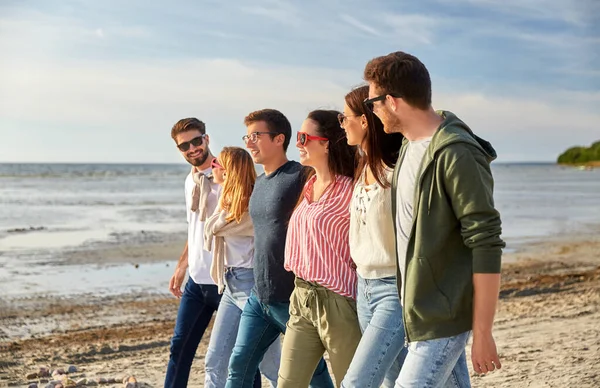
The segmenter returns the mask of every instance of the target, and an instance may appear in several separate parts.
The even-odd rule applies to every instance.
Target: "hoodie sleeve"
[[[500,237],[501,231],[501,221],[499,213],[494,206],[493,191],[494,184],[488,160],[481,150],[473,146],[462,143],[457,143],[446,148],[448,158],[444,184],[450,202],[454,212],[460,224],[462,237],[465,245],[473,251],[473,273],[499,273],[501,269],[501,254],[505,244]]]

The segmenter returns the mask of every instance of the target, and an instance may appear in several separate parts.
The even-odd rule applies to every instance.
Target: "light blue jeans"
[[[401,371],[396,383],[396,388],[436,388],[449,387],[466,388],[471,387],[469,373],[466,361],[465,348],[471,332],[470,331],[451,337],[431,340],[410,342],[408,352]]]
[[[224,388],[228,377],[228,366],[237,336],[240,319],[244,308],[254,285],[254,277],[253,270],[248,268],[229,268],[225,274],[225,290],[218,308],[205,360],[206,373],[204,386],[208,388]],[[261,372],[269,381],[272,387],[276,387],[277,383],[281,351],[280,341],[275,341],[266,352],[259,368]]]
[[[364,279],[358,276],[357,303],[357,310],[360,327],[363,334],[350,366],[340,386],[347,388],[359,387],[363,388],[380,387],[392,388],[400,372],[407,351],[404,346],[405,336],[402,314],[402,309],[398,295],[396,277],[389,277],[377,279]]]

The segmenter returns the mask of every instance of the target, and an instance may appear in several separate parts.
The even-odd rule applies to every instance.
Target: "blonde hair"
[[[219,156],[219,161],[226,173],[226,177],[219,202],[219,207],[227,212],[226,220],[231,221],[235,220],[239,223],[246,211],[248,211],[250,197],[256,180],[256,171],[250,154],[242,148],[238,147],[224,147]]]

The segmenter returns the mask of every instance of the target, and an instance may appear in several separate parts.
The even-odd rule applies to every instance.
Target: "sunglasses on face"
[[[213,158],[211,162],[211,168],[214,169],[224,169],[224,167],[219,163],[217,158]]]
[[[183,142],[182,143],[177,145],[177,147],[181,152],[185,152],[189,150],[191,144],[192,145],[196,147],[197,147],[203,144],[204,142],[205,134],[203,134],[199,136],[194,138],[189,141]]]
[[[298,132],[297,135],[297,142],[304,146],[309,140],[316,140],[327,141],[330,140],[324,137],[314,136],[308,134],[304,132]]]
[[[364,106],[370,111],[373,112],[374,107],[374,103],[378,101],[384,101],[388,95],[389,95],[396,98],[400,98],[402,97],[398,94],[394,94],[388,93],[387,94],[383,94],[372,98],[368,98],[363,101]]]

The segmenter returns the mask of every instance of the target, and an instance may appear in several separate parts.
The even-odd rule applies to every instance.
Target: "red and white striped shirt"
[[[292,214],[289,224],[286,241],[285,258],[285,270],[293,271],[295,275],[306,281],[317,283],[341,295],[356,298],[357,277],[354,263],[351,259],[349,245],[349,232],[350,216],[349,207],[353,191],[353,182],[351,178],[337,175],[335,180],[316,203],[310,201],[316,175],[307,181],[304,198]]]

